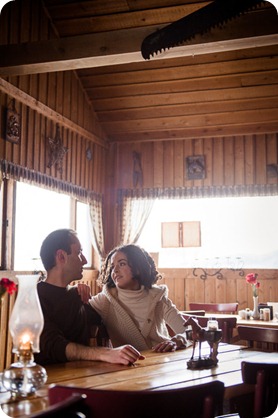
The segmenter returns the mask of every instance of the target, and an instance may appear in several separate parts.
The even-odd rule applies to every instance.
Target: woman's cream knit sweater
[[[164,285],[153,285],[152,289],[142,288],[137,292],[121,290],[119,296],[117,288],[109,288],[105,285],[102,292],[91,298],[90,303],[93,307],[101,316],[105,325],[114,348],[126,344],[130,344],[140,351],[150,349],[155,345],[162,341],[171,339],[167,329],[166,324],[176,333],[175,337],[181,341],[184,348],[191,344],[186,340],[185,329],[183,325],[185,321],[175,306],[168,297],[168,288]],[[128,294],[131,297],[130,302],[127,298]]]

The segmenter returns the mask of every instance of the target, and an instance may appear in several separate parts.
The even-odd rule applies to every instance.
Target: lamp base
[[[32,361],[25,364],[19,362],[11,364],[11,366],[3,372],[2,381],[5,388],[11,392],[12,399],[25,398],[34,395],[37,389],[38,389],[47,382],[47,374],[45,369],[41,366],[36,364],[36,363]]]

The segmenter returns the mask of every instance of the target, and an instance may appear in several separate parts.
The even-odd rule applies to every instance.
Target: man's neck
[[[60,272],[52,270],[53,271],[48,272],[45,282],[56,286],[66,288],[68,284],[68,283]]]

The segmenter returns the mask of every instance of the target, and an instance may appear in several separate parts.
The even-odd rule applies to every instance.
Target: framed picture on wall
[[[20,142],[21,134],[21,119],[20,114],[16,111],[14,101],[14,99],[11,104],[12,105],[7,108],[6,115],[6,123],[5,138],[6,140],[14,143],[18,143]]]
[[[194,156],[190,156],[186,157],[186,175],[187,179],[191,180],[192,179],[204,179],[206,175],[205,160],[205,156],[201,155],[198,155]]]

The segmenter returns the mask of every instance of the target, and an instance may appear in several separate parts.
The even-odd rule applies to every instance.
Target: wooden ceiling
[[[150,33],[211,3],[198,0],[92,0],[83,1],[62,0],[43,0],[44,6],[52,21],[59,38],[37,44],[13,53],[13,61],[8,59],[0,65],[0,73],[20,74],[75,69],[104,130],[110,142],[123,142],[163,140],[250,134],[264,132],[278,132],[278,22],[277,11],[271,3],[265,1],[259,8],[230,21],[221,28],[215,28],[208,33],[197,36],[189,42],[159,54],[147,61],[143,59],[140,50],[143,39]],[[40,59],[34,52],[36,47],[40,49]]]

